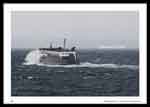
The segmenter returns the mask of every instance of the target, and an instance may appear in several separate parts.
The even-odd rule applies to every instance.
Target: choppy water
[[[27,56],[33,52],[32,50],[27,50],[19,49],[17,50],[12,50],[12,70],[11,74],[12,84],[12,96],[138,96],[139,94],[139,66],[138,68],[139,62],[139,54],[137,50],[79,50],[81,65],[46,65],[40,64],[33,58],[27,60]]]

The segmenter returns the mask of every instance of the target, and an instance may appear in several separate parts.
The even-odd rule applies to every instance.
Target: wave
[[[81,68],[81,67],[96,68],[124,68],[133,69],[137,69],[139,68],[138,65],[122,65],[110,63],[111,64],[106,63],[108,64],[96,64],[88,62],[83,62],[77,65],[78,64],[66,65],[51,65],[40,63],[39,58],[40,60],[41,55],[42,56],[44,55],[39,52],[41,51],[36,50],[32,50],[34,51],[29,52],[25,58],[25,63],[24,61],[23,65],[35,65],[39,66],[54,67],[59,67],[68,68],[72,68],[76,67],[77,69],[77,67]]]
[[[40,52],[39,50],[34,50],[30,52],[29,52],[25,58],[25,63],[23,64],[27,65],[38,64],[41,62],[39,61],[41,56],[43,56]]]

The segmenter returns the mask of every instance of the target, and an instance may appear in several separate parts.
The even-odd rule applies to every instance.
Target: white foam
[[[25,58],[25,63],[23,64],[27,65],[38,64],[40,63],[39,60],[42,55],[39,50],[32,50],[34,51],[29,52]]]
[[[32,76],[28,76],[28,77],[26,78],[30,80],[34,78]]]
[[[78,65],[72,64],[74,65],[55,65],[41,64],[35,64],[39,66],[53,67],[57,67],[70,68],[86,68],[84,67],[91,68],[115,68],[113,69],[121,68],[136,69],[140,68],[136,65],[124,65],[110,64],[95,64],[84,62],[86,63],[82,63]]]

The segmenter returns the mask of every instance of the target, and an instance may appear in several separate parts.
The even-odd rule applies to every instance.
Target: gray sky
[[[69,47],[75,46],[79,48],[98,48],[102,46],[115,47],[137,48],[138,48],[138,37],[139,33],[138,24],[138,14],[139,13],[130,11],[131,12],[34,12],[28,11],[30,12],[12,12],[12,48],[30,48],[49,47],[49,43],[52,42],[54,46],[64,45],[63,44],[63,37],[67,38],[67,47],[71,48]]]

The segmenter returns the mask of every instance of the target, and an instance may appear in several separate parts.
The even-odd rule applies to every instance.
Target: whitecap
[[[26,78],[30,80],[34,78],[32,76],[28,76],[28,77]]]
[[[27,65],[39,64],[40,63],[39,59],[40,61],[40,58],[42,55],[39,50],[34,50],[30,52],[29,52],[25,58],[25,63],[22,64]]]

